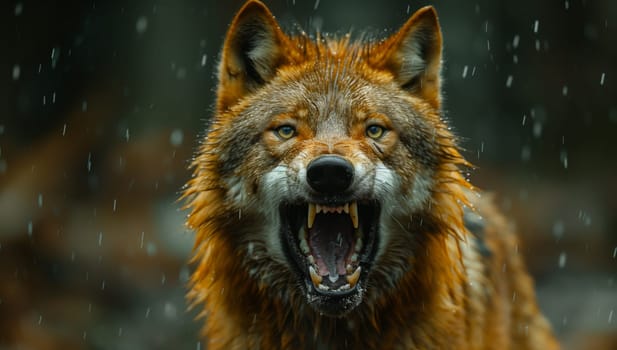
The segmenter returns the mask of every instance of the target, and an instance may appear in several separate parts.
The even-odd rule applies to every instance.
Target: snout
[[[352,163],[343,157],[335,155],[323,155],[312,160],[307,167],[307,182],[314,191],[324,195],[333,195],[345,192],[351,186],[354,176],[354,168]]]

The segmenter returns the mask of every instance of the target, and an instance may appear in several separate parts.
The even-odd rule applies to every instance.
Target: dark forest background
[[[195,311],[188,312],[184,297],[193,235],[183,227],[184,214],[176,201],[183,183],[191,176],[186,168],[212,109],[217,57],[227,26],[243,1],[138,0],[132,1],[7,1],[2,7],[0,116],[0,349],[201,349]],[[495,199],[520,230],[523,252],[536,282],[540,304],[567,348],[617,349],[617,117],[617,1],[444,0],[433,2],[440,16],[445,43],[444,80],[446,114],[463,143],[467,158],[479,168],[470,177],[477,186],[495,193]],[[330,32],[369,31],[379,37],[393,32],[426,1],[284,0],[266,2],[285,26]]]

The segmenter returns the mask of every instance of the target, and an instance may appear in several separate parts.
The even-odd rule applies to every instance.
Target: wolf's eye
[[[296,133],[296,128],[290,125],[284,125],[275,129],[277,135],[281,138],[285,140],[292,138]]]
[[[373,124],[374,125],[369,125],[366,129],[366,134],[368,137],[376,140],[382,137],[385,131],[385,128],[381,126]]]

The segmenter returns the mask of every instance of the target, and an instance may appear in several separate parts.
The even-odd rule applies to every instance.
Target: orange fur
[[[441,35],[435,11],[429,7],[418,10],[396,34],[380,42],[354,42],[347,36],[336,38],[320,36],[314,40],[302,33],[293,37],[283,33],[267,8],[260,1],[247,1],[234,20],[227,34],[220,65],[216,115],[193,163],[194,174],[184,194],[191,212],[187,225],[197,233],[189,298],[195,306],[204,307],[204,334],[209,349],[509,349],[557,349],[549,326],[536,306],[533,285],[518,254],[515,237],[488,197],[480,194],[461,175],[460,168],[470,165],[461,157],[454,138],[440,115],[440,87]],[[392,195],[402,208],[382,208],[380,228],[379,249],[364,281],[361,303],[332,317],[310,306],[295,274],[270,237],[272,218],[265,216],[278,185],[263,178],[278,176],[276,168],[302,178],[292,171],[323,155],[336,155],[348,160],[356,168],[377,169],[376,163],[388,169],[398,186]],[[373,140],[366,136],[367,125],[383,125],[384,135]],[[278,127],[292,125],[295,134],[288,140],[280,138]],[[374,186],[395,186],[375,181]]]

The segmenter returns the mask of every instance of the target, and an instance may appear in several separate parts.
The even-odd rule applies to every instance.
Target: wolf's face
[[[430,205],[435,173],[448,155],[451,137],[439,116],[439,77],[441,38],[435,14],[431,7],[420,11],[396,34],[381,43],[353,43],[347,38],[310,40],[304,36],[289,38],[280,31],[268,10],[259,3],[249,3],[237,16],[229,31],[222,57],[217,105],[218,113],[204,146],[207,152],[216,153],[216,171],[225,190],[226,208],[245,218],[241,241],[250,257],[246,264],[252,275],[266,285],[297,289],[274,292],[284,295],[301,291],[306,301],[321,313],[338,316],[349,312],[361,303],[367,290],[374,290],[375,295],[395,283],[409,267],[413,239],[409,223],[415,214],[425,211]]]

